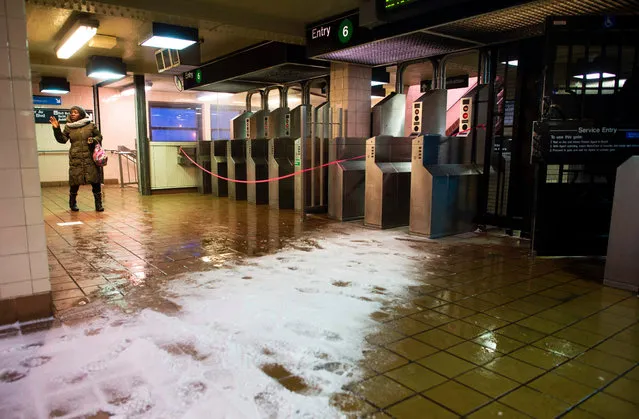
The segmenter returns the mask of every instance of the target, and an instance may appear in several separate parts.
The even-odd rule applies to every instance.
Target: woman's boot
[[[98,212],[103,212],[104,210],[102,203],[102,196],[101,192],[97,193],[94,193],[95,206],[95,210]]]
[[[69,200],[69,206],[71,210],[71,211],[75,212],[79,211],[79,209],[77,205],[77,193],[70,193]]]

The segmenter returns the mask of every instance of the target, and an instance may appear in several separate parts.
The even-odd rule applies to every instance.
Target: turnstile
[[[406,137],[377,136],[366,141],[365,212],[364,223],[368,226],[384,229],[408,225],[410,212],[411,163],[412,138]]]
[[[247,180],[246,147],[247,140],[239,140],[229,140],[227,143],[227,154],[228,176],[230,179],[241,180]],[[247,200],[247,187],[246,183],[228,182],[228,197],[236,201]]]
[[[210,172],[211,170],[211,141],[198,141],[196,149],[196,161],[199,166]],[[212,194],[212,176],[203,170],[198,169],[198,177],[197,182],[198,188],[198,192],[202,194]]]
[[[473,231],[477,207],[478,192],[482,173],[477,165],[469,163],[464,157],[465,138],[459,137],[446,137],[438,135],[419,136],[413,140],[413,149],[410,202],[410,232],[434,238]]]
[[[276,178],[294,173],[295,169],[294,161],[295,155],[295,140],[291,138],[274,138],[269,141],[269,158],[268,162],[269,174],[270,179]],[[295,180],[293,176],[285,179],[269,182],[269,203],[272,208],[285,209],[293,209],[295,205]]]
[[[329,166],[328,171],[328,213],[329,217],[342,221],[364,218],[365,200],[365,177],[366,161],[362,159],[346,161]],[[333,138],[329,142],[329,162],[362,156],[366,155],[366,138],[344,138]]]
[[[268,179],[269,172],[268,165],[268,139],[261,138],[259,139],[250,139],[246,141],[246,178],[249,182],[253,182],[257,180],[264,180]],[[248,183],[247,188],[247,199],[249,203],[258,204],[269,204],[269,184],[265,182],[263,183]]]
[[[295,176],[295,210],[313,213],[325,213],[328,208],[327,190],[328,182],[328,171],[317,168],[316,170],[305,172],[299,176]],[[302,158],[304,161],[304,168],[309,169],[316,166],[321,166],[328,162],[328,139],[316,138],[314,142],[309,138],[305,138],[305,157],[301,156],[301,144],[302,138],[295,139],[295,171],[301,170]],[[302,196],[302,182],[304,182],[304,196]]]
[[[228,166],[227,149],[229,140],[215,140],[211,142],[211,172],[217,175],[228,178]],[[228,197],[228,181],[220,179],[213,175],[211,180],[212,186],[212,192],[214,196],[221,197]]]

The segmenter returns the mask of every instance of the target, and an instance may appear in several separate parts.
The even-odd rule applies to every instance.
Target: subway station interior
[[[639,125],[639,0],[325,0],[321,2],[236,0],[0,0],[0,419],[91,418],[639,418]]]

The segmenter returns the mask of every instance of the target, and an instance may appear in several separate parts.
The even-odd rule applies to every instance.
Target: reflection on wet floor
[[[527,258],[527,246],[509,238],[480,235],[431,242],[406,235],[401,239],[417,253],[410,258],[416,267],[415,282],[400,300],[379,285],[360,299],[386,302],[371,317],[377,327],[367,338],[358,375],[340,392],[331,396],[331,403],[350,417],[441,418],[525,417],[639,418],[639,299],[631,293],[601,286],[602,265],[589,262]],[[338,224],[317,216],[303,222],[293,213],[192,194],[141,197],[132,189],[106,188],[105,214],[91,212],[91,194],[80,195],[80,214],[67,212],[65,189],[44,189],[45,216],[55,307],[64,320],[91,316],[92,300],[130,310],[149,308],[168,315],[179,315],[182,308],[165,293],[164,284],[184,273],[222,269],[237,261],[250,266],[251,258],[289,248],[312,252],[318,248],[316,237],[347,235],[363,228],[356,224]],[[311,397],[318,391],[312,385],[277,362],[265,363],[261,370],[288,390]],[[201,360],[207,357],[188,344],[166,346],[165,351]],[[335,288],[347,288],[362,278],[340,279],[331,283]],[[335,374],[343,369],[339,362],[327,362],[320,367]],[[368,250],[364,249],[349,265],[365,263]],[[2,382],[20,379],[11,370],[0,377]],[[81,226],[58,226],[69,221],[83,221]],[[240,279],[254,281],[249,274]]]
[[[111,301],[121,300],[134,289],[154,285],[180,273],[206,271],[222,267],[243,257],[268,254],[287,246],[293,246],[311,249],[313,244],[299,239],[305,234],[318,231],[330,221],[320,218],[310,218],[303,223],[299,215],[288,211],[279,212],[241,202],[205,198],[195,194],[166,195],[142,197],[133,189],[105,188],[109,211],[97,215],[92,208],[89,194],[79,196],[81,213],[68,213],[66,189],[60,188],[46,188],[43,194],[53,296],[56,310],[61,311],[79,305],[96,294]],[[57,225],[80,220],[82,225]]]

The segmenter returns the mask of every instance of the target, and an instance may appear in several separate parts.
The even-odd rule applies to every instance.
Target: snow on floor
[[[170,282],[164,296],[180,307],[178,312],[167,314],[147,309],[131,316],[115,310],[80,326],[65,326],[44,332],[0,340],[0,418],[80,417],[102,411],[120,418],[177,418],[340,417],[340,412],[330,404],[330,396],[357,377],[366,335],[375,331],[370,315],[394,299],[401,299],[419,269],[415,262],[416,251],[395,238],[397,233],[364,230],[354,234],[319,240],[312,250],[288,250],[272,255],[244,261],[234,268],[188,275]],[[270,375],[292,374],[299,385],[291,392],[263,371],[276,371]]]

